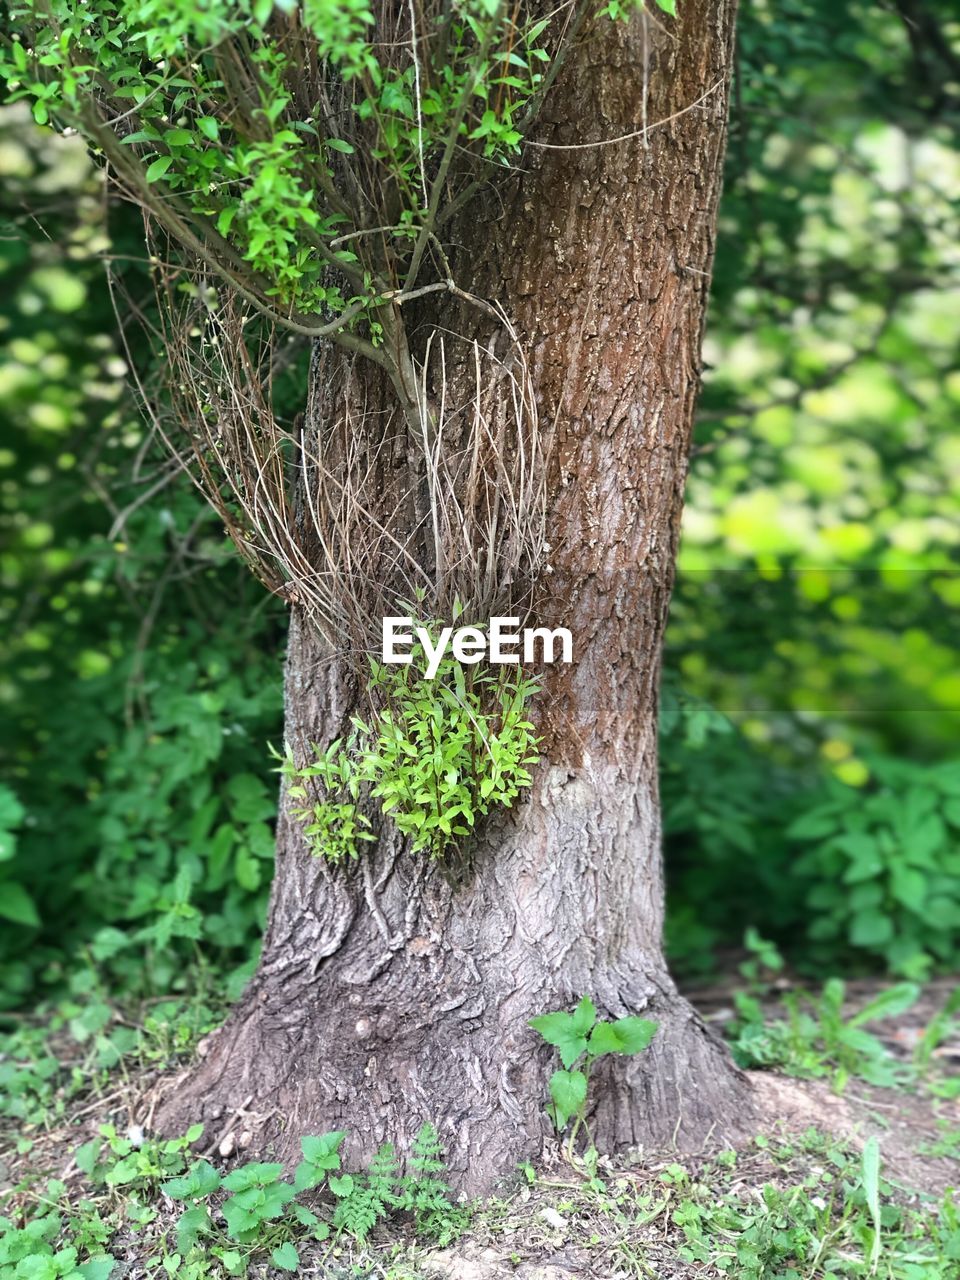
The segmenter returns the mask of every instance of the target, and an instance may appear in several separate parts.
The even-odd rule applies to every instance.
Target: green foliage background
[[[742,14],[728,171],[706,352],[706,375],[663,689],[663,763],[671,950],[678,967],[705,970],[754,923],[810,970],[886,968],[913,977],[956,963],[960,920],[960,682],[957,665],[960,331],[958,24],[947,2],[924,6],[943,39],[915,38],[891,8],[791,1],[748,4]],[[110,207],[78,141],[41,131],[21,104],[0,113],[3,234],[0,238],[0,536],[0,1003],[12,1009],[61,989],[145,995],[188,989],[210,968],[235,993],[254,959],[270,874],[276,782],[266,744],[282,740],[280,671],[285,616],[231,555],[219,524],[153,441],[134,400],[99,257],[109,252],[131,298],[149,305],[135,214]]]
[[[0,367],[3,412],[0,632],[0,747],[5,781],[0,810],[10,829],[0,850],[3,1000],[12,1005],[90,962],[121,984],[161,992],[178,986],[184,958],[199,949],[218,967],[246,964],[261,924],[271,868],[275,786],[266,763],[266,739],[278,732],[284,614],[233,558],[217,523],[152,442],[132,397],[99,254],[131,259],[127,288],[146,298],[136,219],[123,209],[105,222],[103,193],[78,139],[61,139],[34,126],[26,107],[14,106],[0,116],[0,167],[3,171],[6,232],[1,242],[4,346]]]

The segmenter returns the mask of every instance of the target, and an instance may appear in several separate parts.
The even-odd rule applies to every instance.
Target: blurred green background
[[[697,975],[724,964],[750,924],[777,941],[800,972],[890,972],[920,979],[960,960],[960,430],[960,239],[960,22],[951,3],[892,6],[749,2],[742,12],[726,186],[705,355],[707,363],[664,680],[662,750],[671,953],[675,969]],[[0,1010],[67,998],[77,1037],[97,1037],[116,1001],[198,991],[235,996],[254,962],[270,879],[276,785],[266,744],[282,740],[281,677],[285,614],[233,557],[221,527],[158,443],[130,388],[129,357],[148,380],[138,311],[149,316],[150,290],[135,212],[110,203],[79,141],[40,129],[20,104],[0,109],[0,416]],[[119,333],[102,263],[107,256],[124,291]]]

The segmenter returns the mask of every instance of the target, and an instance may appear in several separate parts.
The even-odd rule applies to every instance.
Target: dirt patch
[[[942,1139],[944,1129],[960,1129],[960,1103],[956,1100],[936,1100],[912,1093],[881,1090],[857,1081],[844,1095],[835,1094],[825,1081],[798,1080],[771,1072],[750,1072],[750,1078],[764,1122],[764,1132],[798,1133],[813,1127],[860,1150],[869,1137],[876,1136],[880,1144],[884,1177],[904,1188],[937,1196],[960,1180],[960,1160],[930,1153]]]

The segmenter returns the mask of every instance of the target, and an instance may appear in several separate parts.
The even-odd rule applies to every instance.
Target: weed
[[[369,724],[355,717],[351,739],[313,747],[314,760],[298,767],[289,749],[281,765],[295,809],[315,854],[337,864],[359,856],[359,843],[374,840],[371,824],[360,805],[364,797],[378,802],[382,815],[411,840],[411,851],[438,856],[472,831],[494,806],[509,807],[531,780],[530,767],[537,762],[535,728],[527,718],[527,704],[539,686],[537,680],[466,669],[451,656],[443,656],[433,679],[416,677],[411,666],[389,667],[371,662],[370,691],[383,705]],[[310,781],[320,781],[319,799],[307,788]]]
[[[941,1121],[937,1123],[941,1134],[935,1141],[921,1145],[918,1149],[918,1153],[937,1158],[945,1158],[960,1161],[960,1129],[945,1122]]]
[[[585,995],[572,1013],[560,1011],[537,1016],[528,1023],[545,1041],[558,1049],[563,1068],[553,1073],[548,1086],[552,1102],[548,1111],[558,1131],[562,1132],[572,1118],[574,1122],[567,1143],[567,1155],[573,1157],[575,1139],[581,1126],[585,1126],[585,1115],[590,1073],[597,1060],[607,1054],[634,1055],[648,1048],[658,1027],[657,1022],[637,1017],[624,1017],[611,1022],[598,1019],[596,1006]]]
[[[239,1272],[251,1256],[268,1254],[276,1267],[294,1272],[299,1265],[298,1242],[304,1239],[326,1241],[333,1232],[347,1234],[363,1245],[374,1228],[397,1212],[411,1214],[419,1237],[447,1244],[463,1230],[469,1217],[466,1208],[453,1204],[450,1191],[442,1177],[444,1167],[438,1135],[432,1125],[425,1124],[416,1137],[411,1154],[412,1174],[400,1176],[392,1146],[382,1147],[365,1172],[341,1173],[340,1148],[346,1135],[343,1131],[301,1138],[302,1157],[291,1184],[283,1179],[283,1166],[276,1163],[251,1163],[238,1167],[224,1177],[205,1159],[196,1160],[183,1175],[170,1179],[160,1188],[167,1197],[186,1205],[176,1224],[177,1255],[190,1258],[201,1248],[219,1259],[230,1273]],[[324,1215],[296,1199],[300,1195],[325,1189],[333,1197],[333,1211]],[[209,1203],[210,1197],[222,1190],[233,1193],[219,1205],[225,1228],[219,1229]]]
[[[928,1072],[932,1064],[933,1057],[940,1045],[954,1033],[960,1025],[956,1016],[960,1010],[960,985],[949,996],[942,1007],[928,1023],[914,1051],[914,1064],[921,1074]]]
[[[831,1076],[834,1089],[841,1091],[852,1076],[885,1088],[903,1085],[912,1077],[912,1068],[898,1061],[877,1038],[864,1029],[866,1024],[897,1015],[915,1003],[920,989],[913,983],[900,983],[886,990],[849,1018],[842,1016],[846,986],[840,978],[827,980],[820,994],[789,992],[782,999],[788,1018],[767,1021],[757,997],[741,993],[736,998],[738,1018],[732,1029],[731,1047],[739,1066],[758,1068],[776,1068],[788,1074],[803,1077]]]
[[[105,1254],[91,1258],[81,1264],[78,1260],[78,1249],[72,1244],[55,1247],[64,1225],[56,1214],[46,1213],[32,1219],[24,1228],[14,1228],[8,1219],[0,1218],[0,1280],[108,1280],[115,1267],[115,1258]]]
[[[131,1129],[126,1136],[118,1135],[113,1125],[105,1124],[100,1127],[100,1137],[84,1144],[75,1152],[75,1163],[95,1185],[130,1190],[154,1190],[163,1179],[180,1172],[185,1165],[184,1152],[202,1136],[203,1124],[194,1125],[183,1137],[169,1140],[146,1139],[141,1132]]]

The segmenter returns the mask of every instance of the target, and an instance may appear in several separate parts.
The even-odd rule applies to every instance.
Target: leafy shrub
[[[361,138],[382,179],[395,183],[394,238],[411,253],[424,215],[421,176],[424,166],[450,168],[449,137],[458,138],[463,155],[502,161],[519,151],[521,119],[534,105],[548,55],[544,34],[550,19],[514,25],[501,7],[472,2],[450,20],[421,15],[421,67],[391,66],[390,47],[379,37],[374,10],[363,0],[337,6],[309,3],[297,9],[304,34],[312,37],[316,54],[346,85],[347,104],[334,129],[317,114],[304,118],[288,87],[296,69],[293,54],[274,36],[274,4],[257,0],[184,7],[174,21],[151,4],[121,3],[106,18],[63,0],[50,24],[41,5],[17,2],[12,12],[25,37],[8,44],[0,57],[0,76],[8,82],[12,98],[30,98],[37,122],[83,120],[95,85],[123,103],[135,98],[122,139],[124,163],[140,162],[145,185],[179,195],[185,207],[211,221],[234,255],[271,284],[265,295],[301,312],[355,313],[380,291],[362,242],[340,249],[337,238],[344,233],[344,200],[330,196],[341,176],[337,161],[356,152]],[[256,113],[225,108],[222,73],[211,48],[242,39],[256,84]],[[170,84],[161,69],[167,60],[182,56],[191,59],[191,80]],[[327,268],[333,264],[362,292],[347,299]]]
[[[384,1144],[374,1157],[364,1177],[345,1175],[341,1178],[331,1179],[330,1187],[337,1199],[333,1222],[335,1227],[346,1232],[363,1244],[375,1226],[388,1217],[397,1203],[397,1187],[399,1172],[394,1150],[391,1144]]]
[[[186,1255],[203,1237],[212,1251],[222,1256],[223,1248],[215,1243],[220,1234],[206,1201],[221,1188],[232,1193],[221,1205],[227,1239],[251,1251],[270,1249],[274,1264],[285,1270],[296,1270],[300,1262],[292,1236],[299,1232],[321,1241],[329,1237],[332,1224],[297,1199],[301,1194],[327,1189],[333,1197],[332,1228],[364,1242],[374,1227],[397,1211],[412,1214],[418,1235],[446,1244],[462,1230],[468,1217],[465,1208],[452,1204],[450,1190],[442,1176],[444,1169],[442,1151],[435,1127],[425,1123],[415,1139],[411,1153],[411,1174],[400,1175],[392,1146],[382,1147],[365,1172],[342,1173],[339,1151],[346,1134],[341,1131],[301,1138],[302,1160],[296,1168],[292,1185],[283,1179],[283,1166],[274,1162],[242,1164],[224,1177],[206,1160],[196,1160],[185,1173],[164,1183],[162,1189],[170,1198],[187,1204],[177,1223],[177,1248]]]
[[[82,996],[74,980],[109,986],[112,995],[164,992],[196,981],[184,961],[198,958],[226,972],[248,964],[259,936],[272,864],[273,785],[263,759],[263,742],[280,732],[282,617],[225,549],[222,529],[194,492],[161,461],[126,389],[128,366],[116,347],[114,314],[100,258],[109,249],[130,293],[142,297],[145,283],[137,213],[116,208],[106,231],[102,189],[81,143],[34,127],[24,105],[0,108],[0,146],[6,167],[0,204],[0,325],[6,338],[0,358],[4,418],[0,651],[0,770],[8,784],[0,793],[0,1008],[22,1005],[40,990]],[[39,220],[23,214],[38,206]]]
[[[286,798],[293,802],[291,813],[300,821],[312,852],[332,864],[337,865],[359,856],[359,843],[374,840],[369,819],[359,806],[364,778],[363,760],[357,760],[361,749],[355,738],[347,750],[338,738],[325,749],[313,745],[314,759],[298,767],[289,744],[280,769],[288,779]],[[319,783],[320,799],[314,793]]]
[[[333,1222],[335,1228],[346,1232],[363,1244],[374,1227],[395,1212],[412,1214],[417,1237],[446,1244],[460,1234],[468,1219],[467,1209],[452,1203],[450,1189],[443,1177],[444,1169],[442,1150],[435,1126],[425,1123],[414,1140],[410,1160],[412,1174],[400,1175],[393,1145],[383,1144],[364,1173],[329,1178],[329,1187],[337,1199]]]
[[[957,964],[960,950],[960,762],[918,763],[865,753],[866,783],[852,786],[799,758],[783,763],[763,753],[714,708],[682,691],[675,678],[667,677],[661,715],[661,773],[668,886],[668,949],[675,966],[690,971],[710,969],[717,945],[736,946],[750,924],[759,923],[802,972],[823,974],[849,968],[885,970],[913,979]]]
[[[37,979],[62,983],[66,953],[110,977],[117,990],[166,992],[175,988],[185,957],[195,955],[199,943],[213,961],[227,968],[247,963],[260,932],[272,869],[275,798],[264,772],[261,743],[280,716],[279,674],[253,661],[245,673],[211,654],[202,666],[193,659],[200,629],[187,621],[182,634],[146,657],[151,683],[150,718],[123,725],[124,680],[130,667],[123,659],[112,662],[108,672],[74,688],[68,703],[53,686],[46,707],[49,738],[37,744],[31,763],[35,772],[21,786],[31,817],[9,866],[43,909],[8,932],[0,949],[0,976],[14,1005]],[[58,785],[61,804],[51,808],[35,789],[45,777],[44,786]]]
[[[529,768],[537,762],[535,728],[527,717],[526,704],[539,685],[536,680],[507,674],[464,667],[451,656],[445,656],[433,680],[416,678],[410,667],[374,667],[372,686],[386,701],[372,728],[357,720],[357,729],[371,738],[371,749],[363,761],[371,783],[371,793],[403,835],[412,836],[412,851],[427,849],[436,854],[473,830],[479,819],[497,805],[509,807],[522,789],[531,783]]]
[[[802,808],[812,782],[807,770],[773,761],[751,744],[729,719],[705,701],[686,692],[673,673],[666,674],[662,691],[660,725],[660,773],[667,883],[667,949],[673,967],[689,972],[712,970],[717,945],[737,945],[746,930],[755,923],[786,946],[800,921],[796,892],[790,883],[791,845],[785,827]],[[762,920],[757,920],[757,902],[763,902]]]
[[[8,1219],[0,1218],[0,1280],[109,1280],[117,1264],[110,1255],[100,1255],[82,1263],[78,1262],[78,1249],[71,1244],[57,1249],[54,1243],[62,1232],[63,1222],[55,1214],[45,1214],[31,1219],[23,1228],[14,1228]]]
[[[354,734],[346,744],[336,741],[326,748],[314,747],[314,761],[297,767],[289,749],[282,768],[291,780],[288,794],[303,806],[295,810],[316,854],[336,863],[358,856],[358,843],[373,839],[370,821],[359,806],[364,794],[379,802],[380,812],[411,840],[411,852],[426,850],[435,858],[474,830],[479,820],[497,805],[508,807],[531,781],[530,767],[537,763],[535,728],[527,717],[527,703],[539,686],[535,679],[464,666],[447,653],[431,680],[415,674],[416,664],[424,657],[414,649],[413,665],[387,666],[372,662],[370,691],[381,707],[369,724],[354,717]],[[303,782],[319,778],[325,795],[313,803]]]
[[[16,923],[32,926],[39,923],[36,907],[28,891],[21,881],[7,877],[8,867],[4,866],[0,875],[0,917]],[[0,784],[0,863],[7,864],[13,860],[16,852],[16,831],[25,817],[25,811],[12,790]]]
[[[810,915],[806,933],[821,955],[865,956],[909,977],[922,977],[932,966],[954,964],[960,957],[960,761],[928,766],[883,758],[870,759],[871,781],[866,788],[853,788],[833,779],[788,830],[788,835],[808,848],[793,870],[809,884],[803,901]]]

